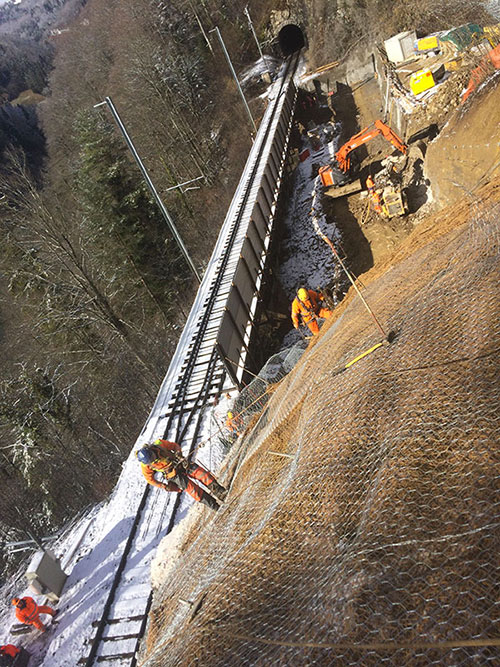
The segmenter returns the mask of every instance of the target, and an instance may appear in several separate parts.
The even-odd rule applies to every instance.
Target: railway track
[[[188,456],[197,449],[208,407],[224,388],[233,384],[219,342],[228,300],[235,283],[235,273],[242,260],[242,249],[249,241],[251,217],[259,193],[264,192],[270,210],[274,208],[285,158],[288,136],[279,136],[280,146],[284,145],[281,165],[271,149],[277,134],[286,132],[278,122],[287,101],[288,106],[286,124],[290,131],[295,93],[293,78],[300,53],[288,57],[274,86],[274,92],[260,126],[239,185],[230,207],[195,301],[159,394],[139,439],[142,442],[161,437],[179,442]],[[122,556],[111,579],[101,617],[93,623],[93,635],[86,645],[86,653],[77,663],[88,667],[101,664],[111,667],[135,667],[139,645],[145,629],[152,596],[150,584],[150,561],[159,539],[172,529],[185,494],[167,494],[147,484],[138,503],[136,515],[129,535],[124,539]],[[263,272],[266,256],[266,241],[252,242],[251,251],[257,255]],[[247,334],[240,332],[242,349],[246,347]],[[275,180],[274,187],[264,172],[267,168]],[[252,322],[252,311],[248,310],[248,327]],[[270,221],[266,232],[270,238],[272,225]]]

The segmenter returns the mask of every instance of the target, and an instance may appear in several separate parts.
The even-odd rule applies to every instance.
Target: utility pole
[[[251,113],[235,71],[224,43],[218,26],[213,29],[209,32],[216,32],[225,56],[234,79],[237,85],[238,90],[240,94],[244,104],[255,133],[257,133],[257,128],[252,116]]]
[[[159,208],[161,213],[174,237],[175,240],[191,270],[200,284],[201,278],[182,240],[168,211],[160,198],[156,189],[123,123],[110,97],[106,97],[104,101],[95,105],[94,108],[107,105],[111,112],[144,178],[149,189]]]
[[[257,46],[260,56],[264,63],[267,68],[267,72],[270,72],[267,62],[263,53],[258,39],[251,19],[247,5],[244,10],[245,15],[247,16],[248,22]]]

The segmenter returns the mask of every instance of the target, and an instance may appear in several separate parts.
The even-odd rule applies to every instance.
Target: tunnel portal
[[[281,28],[278,34],[278,42],[283,55],[286,57],[299,50],[305,46],[305,40],[303,32],[297,25],[289,24]]]

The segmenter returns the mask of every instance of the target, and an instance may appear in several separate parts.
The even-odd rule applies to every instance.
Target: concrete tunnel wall
[[[282,54],[286,57],[306,46],[306,42],[304,34],[301,28],[294,24],[286,24],[279,30],[278,37],[278,41]]]

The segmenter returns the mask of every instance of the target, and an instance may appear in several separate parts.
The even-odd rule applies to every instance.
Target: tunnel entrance
[[[305,46],[305,40],[303,32],[297,25],[290,24],[282,27],[278,34],[278,40],[283,56],[288,56],[297,51]]]

